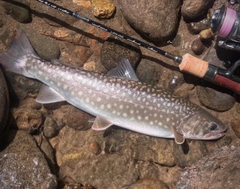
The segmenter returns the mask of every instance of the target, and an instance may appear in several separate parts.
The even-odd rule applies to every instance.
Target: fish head
[[[194,114],[183,120],[181,124],[176,128],[177,132],[181,134],[184,138],[189,139],[209,140],[212,140],[217,139],[224,136],[227,129],[227,126],[223,124],[220,120],[213,116],[209,113],[202,109],[197,110]]]

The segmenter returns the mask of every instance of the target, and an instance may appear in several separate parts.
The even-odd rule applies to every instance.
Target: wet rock
[[[205,48],[205,47],[200,38],[196,38],[191,44],[191,48],[194,53],[194,54],[199,55],[200,55],[204,52]]]
[[[181,13],[183,17],[187,20],[193,20],[205,15],[211,6],[213,5],[214,1],[215,0],[186,0],[182,2],[184,3],[183,4],[181,9]]]
[[[133,44],[121,39],[116,39],[112,37],[110,37],[104,43],[102,47],[100,56],[103,66],[108,70],[109,70],[116,67],[118,65],[120,56],[124,56],[127,57],[133,67],[136,67],[136,64],[139,62],[141,53],[139,47]]]
[[[69,105],[63,105],[59,107],[54,110],[53,111],[52,117],[55,121],[57,124],[59,128],[61,128],[65,126],[67,121],[67,116],[69,109],[73,106]]]
[[[35,94],[34,93],[38,92],[39,88],[40,88],[41,84],[40,82],[14,73],[8,72],[6,74],[7,79],[11,84],[11,88],[10,95],[15,95],[20,99],[24,99],[29,95],[27,94],[31,93]]]
[[[9,14],[12,18],[21,23],[28,23],[32,21],[30,9],[28,2],[25,0],[18,0],[9,2],[5,1],[3,4],[3,6],[7,14]]]
[[[207,28],[209,29],[202,30],[199,35],[200,35],[200,39],[206,41],[208,41],[212,39],[213,38],[213,34],[211,28]]]
[[[148,188],[155,189],[160,189],[158,188],[165,189],[169,189],[169,187],[163,182],[159,180],[149,177],[141,179],[140,180],[128,187],[126,188],[129,189],[150,189]]]
[[[35,98],[28,98],[21,100],[19,103],[19,107],[29,109],[29,108],[32,109],[40,110],[42,106],[40,103],[36,102]]]
[[[46,138],[51,138],[57,135],[59,130],[59,128],[55,121],[52,117],[46,117],[45,121],[44,122],[43,133]]]
[[[99,142],[93,141],[94,142],[90,143],[89,147],[89,151],[96,155],[100,154],[101,152],[101,148],[99,144],[97,143]]]
[[[158,1],[159,0],[152,1],[138,0],[136,1],[118,0],[118,6],[126,19],[132,27],[144,36],[151,40],[155,42],[165,42],[176,32],[178,24],[179,17],[180,1],[176,0],[166,1],[168,0]]]
[[[192,84],[184,83],[176,87],[176,91],[175,89],[174,94],[183,98],[188,98],[189,94],[189,91],[193,90],[195,86]]]
[[[7,84],[5,80],[5,78],[1,69],[0,70],[0,105],[1,103],[0,110],[0,134],[4,128],[8,118],[9,108],[9,96]]]
[[[181,167],[184,167],[192,165],[195,162],[203,157],[207,154],[207,150],[205,145],[203,141],[198,141],[190,140],[181,145],[175,144],[174,143],[174,148],[173,152],[176,164]]]
[[[203,30],[209,28],[209,19],[207,18],[204,19],[198,22],[191,22],[187,24],[188,30],[193,34],[197,34],[201,32]]]
[[[142,59],[137,68],[137,72],[136,70],[137,75],[140,80],[141,81],[149,84],[156,85],[158,83],[163,70],[162,71],[162,66],[159,65],[146,59]]]
[[[14,109],[13,114],[14,119],[15,119],[17,127],[22,130],[29,131],[27,132],[32,133],[39,129],[43,122],[43,116],[41,112],[37,110],[29,109],[31,108],[17,108],[19,109]]]
[[[161,165],[170,166],[174,166],[175,164],[174,158],[173,155],[173,140],[166,140],[164,139],[151,137],[137,133],[121,130],[114,131],[112,131],[112,133],[108,136],[106,138],[104,151],[108,154],[117,153],[123,154],[133,158],[136,160],[148,161],[152,161],[157,163]],[[148,146],[146,149],[146,144],[148,144]]]
[[[180,179],[177,184],[176,188],[179,189],[206,188],[229,188],[233,189],[235,188],[239,188],[240,184],[239,178],[240,170],[239,164],[240,148],[240,143],[238,143],[234,146],[225,146],[201,159],[190,167],[186,168],[182,173]],[[227,177],[227,182],[226,180]]]
[[[30,29],[25,28],[26,33],[30,41],[36,52],[41,58],[45,60],[58,59],[60,55],[60,50],[58,46],[55,41],[50,38],[39,34],[37,31]],[[47,7],[46,5],[45,8]]]
[[[57,187],[57,181],[56,176],[52,174],[50,170],[42,152],[38,148],[34,140],[30,135],[23,131],[9,131],[4,133],[2,140],[5,144],[1,143],[1,149],[5,149],[0,152],[0,165],[1,171],[0,178],[0,187],[3,188],[37,188],[35,189],[46,188],[53,189]]]
[[[205,106],[216,111],[226,111],[232,108],[234,105],[236,101],[235,100],[230,94],[214,90],[211,88],[207,87],[197,86],[198,97],[201,103]],[[214,85],[213,87],[215,87]]]
[[[235,134],[239,139],[240,137],[240,119],[235,118],[237,119],[232,119],[230,123],[233,130]]]
[[[95,16],[99,18],[110,18],[113,14],[115,11],[115,5],[109,0],[91,0],[92,7],[92,11],[94,15]]]
[[[72,106],[68,109],[67,116],[67,125],[72,128],[78,130],[85,130],[90,128],[92,124],[88,121],[93,118],[92,116]]]

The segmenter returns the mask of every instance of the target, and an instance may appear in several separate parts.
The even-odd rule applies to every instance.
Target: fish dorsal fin
[[[112,124],[112,122],[102,117],[98,116],[97,116],[92,126],[92,129],[95,130],[99,131],[104,130],[111,126]]]
[[[175,127],[172,127],[172,130],[175,138],[175,142],[178,144],[183,144],[185,140],[184,136],[177,131]]]
[[[139,80],[136,75],[134,70],[129,61],[125,56],[120,56],[119,61],[119,63],[117,67],[112,69],[109,72],[108,70],[107,76],[114,77],[123,78],[125,79],[138,81]]]
[[[40,89],[39,93],[36,99],[36,102],[43,104],[53,103],[56,102],[65,101],[65,99],[55,91],[55,90],[50,87],[46,85],[42,85]]]

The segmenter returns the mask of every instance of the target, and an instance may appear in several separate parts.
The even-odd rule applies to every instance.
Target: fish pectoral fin
[[[183,144],[185,140],[184,136],[177,131],[175,127],[172,127],[172,130],[175,138],[175,142],[178,144]]]
[[[111,126],[112,124],[113,126],[112,122],[102,117],[98,116],[97,116],[92,126],[93,131],[94,130],[101,131],[99,130],[104,130]]]
[[[39,93],[36,99],[36,102],[43,104],[53,103],[63,101],[64,101],[66,100],[53,89],[50,87],[46,85],[42,85],[40,89]]]
[[[124,56],[120,56],[119,61],[119,63],[117,67],[112,69],[109,72],[108,70],[107,76],[121,78],[125,79],[138,81],[139,80],[135,73],[135,72],[128,59]]]

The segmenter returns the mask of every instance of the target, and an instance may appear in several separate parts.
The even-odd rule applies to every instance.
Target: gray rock
[[[56,176],[52,174],[50,170],[42,152],[38,148],[34,140],[30,135],[23,131],[9,131],[4,133],[2,140],[6,144],[1,143],[1,147],[5,149],[0,152],[0,167],[1,171],[0,178],[0,188],[34,188],[39,189],[46,188],[53,189],[57,187],[57,181]]]
[[[140,59],[141,52],[138,46],[133,44],[133,43],[128,42],[125,40],[117,38],[109,37],[104,43],[102,47],[100,56],[103,66],[108,70],[109,70],[116,67],[118,65],[120,56],[126,56],[134,68],[136,65],[139,61]]]
[[[132,27],[145,37],[155,42],[165,42],[175,34],[178,24],[179,18],[180,0],[164,0],[160,1],[156,0],[152,1],[139,0],[133,1],[121,0],[117,0],[118,6],[122,12],[125,18],[129,23]]]
[[[7,85],[2,71],[0,68],[0,105],[1,103],[0,110],[0,132],[2,132],[2,130],[3,130],[8,118],[9,108],[9,95]]]
[[[6,11],[12,18],[21,23],[28,23],[32,21],[30,9],[29,5],[26,0],[15,0],[17,1],[6,2],[6,0],[3,4],[3,6]]]
[[[207,14],[207,12],[209,9],[213,4],[215,0],[186,0],[182,2],[184,3],[183,4],[181,9],[181,13],[183,17],[187,20],[193,20],[198,18],[200,17],[205,15],[203,14]]]
[[[190,167],[185,168],[185,169],[181,174],[180,180],[178,182],[176,188],[179,189],[208,188],[213,189],[215,188],[222,189],[226,188],[233,189],[240,188],[240,182],[239,178],[240,170],[239,160],[240,152],[240,143],[235,144],[237,145],[231,146],[225,146],[203,158],[194,164]]]

